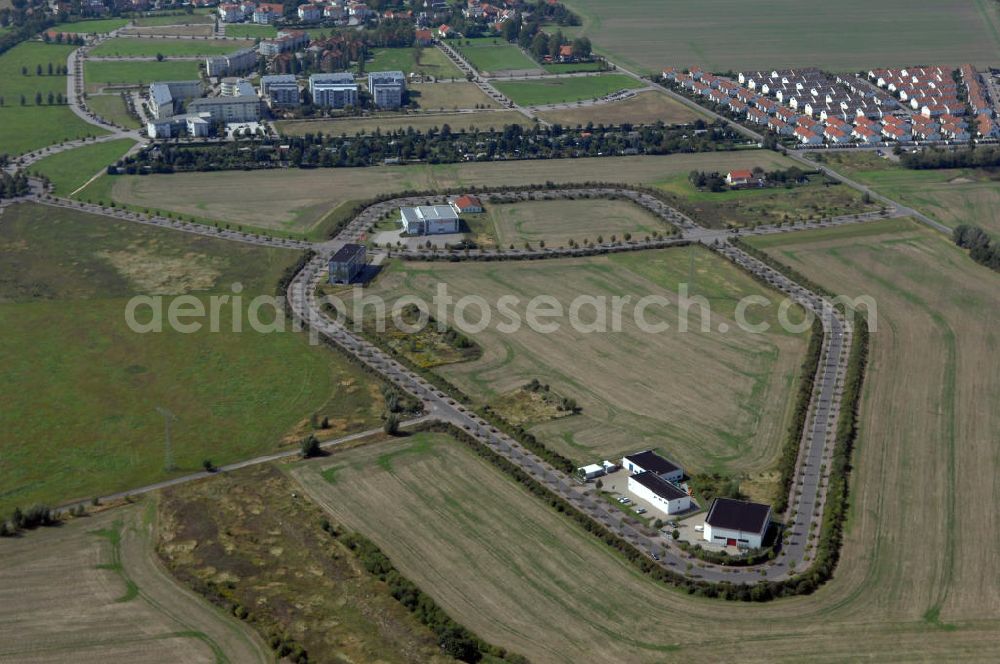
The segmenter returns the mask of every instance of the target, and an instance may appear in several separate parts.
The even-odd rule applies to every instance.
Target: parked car
[[[644,514],[647,510],[643,507],[639,507],[634,511],[638,514]]]
[[[702,525],[696,525],[693,529],[697,532],[703,532],[704,530],[704,526]]]

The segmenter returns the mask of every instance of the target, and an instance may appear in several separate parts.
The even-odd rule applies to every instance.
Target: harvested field
[[[703,249],[691,247],[580,259],[552,260],[526,266],[520,263],[393,263],[366,292],[392,301],[409,293],[429,302],[441,283],[456,300],[467,295],[482,297],[493,309],[492,321],[482,332],[465,331],[485,351],[480,359],[434,369],[480,404],[489,404],[536,378],[561,396],[576,400],[581,414],[542,424],[532,430],[543,442],[580,465],[650,447],[660,448],[691,472],[759,473],[772,467],[783,439],[806,337],[779,331],[773,306],[767,319],[773,331],[758,335],[738,330],[733,318],[737,300],[750,294],[775,297],[728,263]],[[566,312],[574,298],[630,297],[631,304],[622,307],[620,331],[606,318],[607,332],[574,328],[565,315],[554,318],[559,329],[546,333],[525,323],[525,302],[539,295],[552,296]],[[678,287],[690,279],[689,296],[698,295],[710,301],[709,331],[702,330],[702,310],[691,308],[687,331],[680,331]],[[633,303],[649,295],[666,298],[674,304],[645,311],[649,324],[666,322],[670,329],[656,333],[639,324]],[[513,307],[523,321],[512,334],[497,328],[507,317],[496,308],[499,297],[512,294],[520,299]],[[598,317],[595,305],[583,305],[576,315],[591,326]],[[471,322],[479,320],[478,311],[465,314]],[[763,314],[759,310],[749,313],[758,321]],[[450,316],[445,322],[462,330]],[[733,332],[717,333],[723,325]]]
[[[601,0],[568,0],[567,6],[583,18],[583,34],[592,40],[596,50],[622,65],[647,73],[658,72],[665,66],[687,67],[698,65],[710,71],[818,66],[837,71],[857,71],[874,67],[911,66],[915,63],[971,63],[985,67],[995,65],[1000,57],[1000,32],[995,3],[983,0],[955,3],[948,0],[929,0],[917,6],[906,0],[880,0],[874,3],[852,0],[835,4],[812,2],[805,5],[787,0],[769,3],[765,12],[758,5],[730,0],[710,0],[698,3],[634,0],[612,3]]]
[[[206,458],[219,465],[295,445],[313,413],[331,420],[330,436],[376,427],[383,406],[378,384],[337,354],[308,344],[305,335],[286,332],[262,333],[251,327],[247,309],[253,296],[273,293],[282,272],[298,258],[297,253],[216,240],[43,206],[24,204],[5,209],[0,227],[0,253],[5,258],[0,278],[0,335],[8,342],[0,348],[0,425],[5,433],[0,444],[0,514],[38,502],[57,504],[128,489],[199,469]],[[170,325],[165,312],[162,332],[135,333],[126,323],[125,312],[130,297],[163,295],[164,310],[178,294],[191,294],[207,315],[213,294],[231,295],[234,282],[244,286],[236,315],[231,302],[218,308],[216,332],[207,316],[180,319],[181,323],[200,322],[202,329],[186,334]],[[172,448],[177,471],[164,471],[163,419],[155,408],[166,407],[178,417],[172,428]],[[140,307],[135,318],[144,323],[152,317],[152,305]],[[270,306],[259,311],[262,323],[272,321]],[[242,318],[242,332],[233,331],[234,315]]]
[[[161,13],[143,16],[134,19],[134,24],[140,27],[169,26],[205,24],[211,25],[215,23],[216,18],[210,9],[202,11],[197,11],[191,14],[185,13]]]
[[[73,520],[61,527],[35,530],[20,538],[0,541],[5,563],[0,570],[0,660],[22,662],[68,661],[97,664],[118,661],[153,664],[168,661],[265,663],[271,661],[266,645],[249,629],[176,583],[156,561],[147,505],[133,505]]]
[[[571,240],[582,243],[587,239],[595,243],[600,236],[607,242],[614,234],[620,241],[626,232],[638,239],[656,232],[670,232],[666,224],[635,204],[625,201],[601,199],[577,199],[572,200],[529,201],[511,204],[492,204],[487,206],[485,215],[466,215],[466,220],[479,226],[482,221],[482,232],[477,242],[486,246],[521,246],[526,242],[536,246],[541,240],[549,247],[567,246]]]
[[[261,466],[168,490],[160,503],[159,552],[173,574],[189,587],[225,606],[241,606],[253,616],[247,619],[265,640],[275,633],[307,651],[310,662],[443,662],[432,633],[391,596],[384,585],[365,571],[352,552],[322,530],[323,510],[297,493],[297,486],[274,466]]]
[[[413,129],[417,131],[427,131],[431,129],[439,129],[446,123],[454,132],[493,128],[500,130],[504,125],[515,124],[528,126],[532,123],[521,113],[511,110],[498,110],[467,113],[428,113],[362,118],[352,118],[328,120],[288,121],[279,121],[277,124],[282,134],[292,136],[321,132],[334,135],[346,134],[350,136],[360,132],[372,133],[377,129],[383,132]]]
[[[741,151],[737,152],[649,156],[410,166],[244,172],[189,173],[160,176],[116,176],[113,180],[113,199],[119,203],[145,208],[164,210],[242,225],[307,233],[316,231],[327,214],[347,200],[363,200],[386,192],[471,186],[485,187],[545,182],[564,183],[613,180],[622,183],[656,183],[693,170],[718,170],[730,168],[748,168],[758,164],[767,169],[786,168],[795,163],[771,151]],[[238,185],[242,193],[237,200],[225,193]],[[177,200],[178,187],[186,192],[185,200]]]
[[[515,103],[524,106],[535,106],[568,103],[596,99],[621,90],[640,88],[645,84],[631,77],[621,74],[608,73],[590,76],[503,81],[497,80],[492,82],[495,87]]]
[[[539,117],[548,122],[561,124],[568,127],[585,126],[589,123],[609,125],[618,125],[623,123],[642,124],[653,124],[657,122],[668,124],[678,124],[689,123],[704,117],[658,91],[643,91],[626,100],[594,105],[582,105],[576,108],[540,112]]]
[[[411,579],[483,637],[522,654],[533,662],[604,661],[664,662],[690,658],[713,662],[731,658],[734,648],[743,648],[747,661],[858,660],[898,660],[935,659],[979,661],[1000,656],[994,633],[1000,624],[996,607],[954,597],[964,608],[940,614],[950,627],[924,620],[925,605],[910,602],[927,591],[918,583],[896,586],[893,577],[933,578],[935,568],[925,560],[915,570],[895,564],[923,547],[908,548],[892,543],[893,537],[909,529],[915,540],[925,535],[902,523],[880,520],[884,500],[856,508],[847,551],[836,580],[816,594],[763,605],[745,605],[696,598],[650,582],[604,545],[446,436],[422,435],[336,453],[320,462],[298,465],[292,474],[335,519],[371,537]],[[890,529],[878,546],[872,541],[876,522]],[[877,469],[859,469],[869,482],[881,482]],[[996,590],[981,588],[976,600]]]

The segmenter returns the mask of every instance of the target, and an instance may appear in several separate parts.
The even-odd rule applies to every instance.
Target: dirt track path
[[[219,609],[177,582],[164,567],[155,552],[155,517],[144,518],[143,510],[135,510],[133,518],[124,524],[121,541],[121,561],[127,575],[139,587],[139,597],[160,613],[170,618],[212,649],[216,662],[231,662],[235,664],[269,663],[273,661],[270,650],[250,627]]]

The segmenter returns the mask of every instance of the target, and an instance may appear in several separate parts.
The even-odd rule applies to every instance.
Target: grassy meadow
[[[263,39],[274,38],[277,34],[277,28],[272,25],[261,25],[244,23],[242,24],[227,24],[225,27],[225,35],[228,37],[239,37],[251,39],[259,38]]]
[[[123,37],[107,40],[89,52],[90,57],[114,57],[118,56],[141,57],[153,57],[161,54],[166,57],[207,56],[227,54],[252,45],[252,41],[191,39],[183,40],[139,39]]]
[[[538,70],[540,65],[527,55],[515,44],[506,42],[501,38],[484,37],[472,39],[460,39],[449,42],[471,65],[481,72],[491,72],[525,70]]]
[[[103,173],[108,165],[113,164],[126,154],[135,144],[134,140],[126,138],[91,144],[49,156],[33,164],[30,168],[31,173],[46,176],[51,182],[56,196],[70,196],[94,177]]]
[[[105,134],[104,130],[89,124],[75,115],[66,105],[48,105],[48,94],[67,94],[67,76],[48,73],[48,66],[65,65],[68,54],[76,47],[68,45],[48,44],[40,42],[24,42],[0,55],[0,96],[3,100],[0,110],[0,153],[18,154],[63,141]],[[36,93],[42,94],[42,105],[36,105]],[[43,68],[41,75],[37,74],[39,65]]]
[[[911,170],[869,154],[829,155],[826,159],[832,166],[853,178],[870,186],[876,191],[905,205],[917,210],[952,228],[963,223],[979,226],[1000,238],[1000,177],[993,169],[955,169]]]
[[[408,86],[411,99],[415,101],[422,110],[449,109],[499,108],[499,104],[494,101],[472,82],[463,82],[433,83],[415,83]]]
[[[295,442],[313,413],[331,418],[331,434],[376,426],[381,409],[378,387],[352,365],[324,349],[310,346],[300,333],[255,334],[246,317],[250,299],[258,294],[272,294],[281,273],[298,258],[296,253],[204,238],[45,206],[23,204],[6,209],[0,229],[0,245],[6,262],[0,282],[0,333],[8,342],[0,353],[0,426],[6,432],[0,450],[0,513],[36,502],[59,503],[127,489],[172,476],[164,472],[163,421],[155,407],[168,407],[177,417],[172,437],[178,473],[197,471],[206,457],[219,464],[261,454]],[[243,284],[243,303],[220,307],[217,333],[206,322],[200,331],[181,333],[165,323],[163,333],[136,334],[126,324],[123,312],[132,295],[164,295],[165,308],[176,294],[191,294],[206,306],[210,294],[229,294],[233,283]],[[233,332],[234,316],[242,317],[244,333]],[[259,315],[264,322],[274,319],[266,305]],[[138,319],[147,321],[149,308],[139,310]]]
[[[526,301],[541,295],[554,297],[567,312],[575,297],[604,298],[609,309],[612,296],[630,296],[631,302],[622,309],[620,330],[609,329],[606,333],[575,329],[561,316],[559,328],[548,334],[523,325],[510,334],[497,327],[502,319],[497,310],[490,326],[478,333],[467,333],[484,349],[481,359],[439,367],[435,370],[480,404],[493,404],[536,378],[561,396],[574,399],[582,411],[577,416],[530,423],[529,427],[545,444],[581,465],[651,447],[661,448],[690,471],[760,474],[771,469],[782,442],[806,337],[781,331],[772,306],[767,317],[760,310],[748,313],[755,323],[766,319],[773,329],[764,335],[740,331],[733,319],[736,303],[746,295],[776,297],[733,266],[704,249],[693,247],[619,254],[595,258],[550,260],[527,267],[520,263],[392,263],[366,291],[392,301],[408,293],[429,301],[439,283],[445,283],[455,300],[467,295],[482,297],[495,307],[500,296],[512,294],[520,299],[513,307],[524,322]],[[644,310],[648,324],[667,323],[668,330],[648,331],[636,323],[635,302],[649,295],[667,299],[672,304]],[[688,330],[680,328],[680,284],[687,284],[689,297],[700,296],[709,302],[710,315],[695,307],[688,312]],[[577,314],[582,322],[591,323],[597,318],[594,305],[584,304]],[[557,228],[565,233],[575,218],[566,214]],[[622,209],[606,207],[608,214],[622,214]],[[628,223],[635,223],[637,208]]]
[[[107,85],[134,85],[147,84],[154,81],[187,80],[200,78],[200,62],[191,60],[137,61],[91,61],[86,62],[84,66],[84,76],[88,89],[100,88]]]
[[[108,121],[128,129],[138,129],[141,125],[138,119],[131,115],[120,93],[113,92],[106,94],[92,94],[87,96],[86,103],[87,107],[101,117]]]
[[[416,73],[425,76],[432,76],[436,78],[464,78],[457,66],[452,63],[441,51],[435,48],[380,48],[372,50],[372,57],[365,62],[365,71],[370,72],[399,70],[405,74]]]
[[[698,65],[711,71],[817,66],[836,71],[857,71],[874,67],[911,66],[915,63],[971,63],[985,67],[995,65],[1000,57],[1000,24],[996,3],[986,0],[973,0],[957,3],[947,0],[929,0],[916,5],[906,0],[880,0],[876,3],[853,0],[837,3],[779,1],[769,3],[764,11],[759,5],[732,0],[709,0],[697,3],[655,0],[628,0],[612,3],[601,0],[567,0],[567,6],[583,18],[583,33],[593,41],[595,50],[619,64],[646,73],[658,72],[665,66],[685,67]]]
[[[54,28],[61,32],[68,33],[97,34],[102,34],[109,33],[123,27],[128,23],[128,19],[120,18],[108,18],[106,19],[97,19],[57,24]]]
[[[643,83],[623,74],[600,74],[591,76],[529,80],[493,81],[494,86],[513,101],[521,106],[534,106],[575,102],[595,99],[623,89],[631,89],[643,87]]]

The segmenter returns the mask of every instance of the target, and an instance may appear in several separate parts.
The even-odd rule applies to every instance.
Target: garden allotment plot
[[[525,302],[538,295],[554,296],[565,308],[579,295],[599,297],[660,295],[677,304],[677,283],[691,281],[690,292],[705,297],[712,307],[711,332],[701,333],[700,311],[692,309],[688,332],[678,332],[676,306],[649,309],[648,321],[669,323],[671,330],[655,334],[641,331],[631,315],[623,315],[622,331],[584,333],[573,329],[564,318],[559,331],[549,334],[533,331],[526,324],[512,334],[501,333],[494,325],[472,337],[485,349],[481,359],[437,368],[442,375],[480,404],[493,404],[535,379],[550,385],[558,395],[575,399],[582,410],[579,415],[535,424],[531,429],[547,445],[581,464],[648,447],[661,447],[688,469],[754,473],[771,468],[784,437],[788,412],[807,338],[778,331],[756,336],[744,332],[716,333],[721,323],[735,330],[732,318],[736,301],[747,294],[773,295],[708,250],[692,247],[587,258],[523,263],[396,263],[366,292],[391,299],[413,293],[429,301],[441,282],[455,299],[475,294],[494,304],[504,294],[518,297],[523,318]],[[593,308],[583,308],[580,320],[593,321]],[[775,304],[767,320],[774,326]]]

